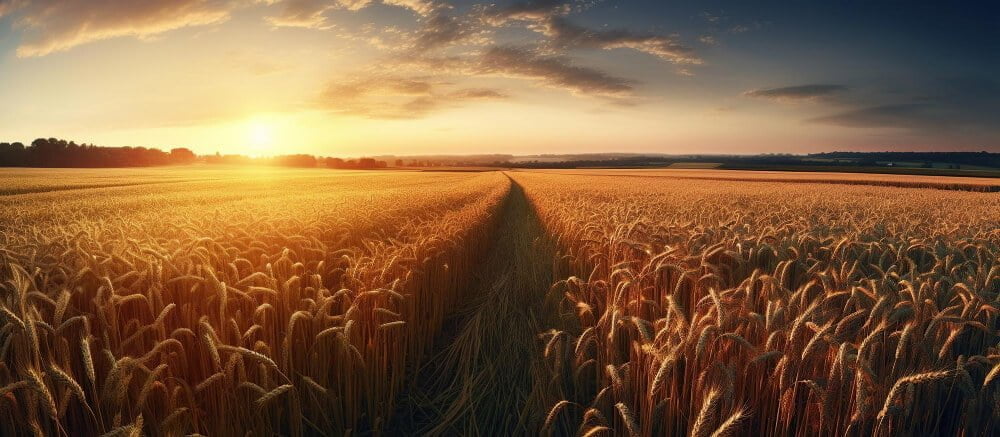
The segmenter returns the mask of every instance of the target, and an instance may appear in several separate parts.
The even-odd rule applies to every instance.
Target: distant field
[[[979,191],[1000,191],[1000,179],[973,177],[910,175],[861,173],[854,173],[786,171],[690,169],[672,168],[668,169],[605,169],[531,170],[544,173],[588,175],[655,177],[686,179],[733,181],[818,183],[877,185],[922,188],[920,187]]]
[[[1000,426],[1000,309],[1000,195],[996,179],[866,174],[735,171],[713,169],[461,171],[375,171],[194,166],[146,169],[0,169],[0,435],[99,435],[129,430],[148,435],[701,435],[989,435]]]
[[[674,169],[709,169],[716,168],[722,165],[721,163],[710,163],[707,162],[703,163],[674,163],[669,166],[669,168]]]
[[[335,181],[338,177],[364,175],[383,177],[385,173],[358,170],[300,169],[270,166],[251,166],[193,165],[174,167],[67,169],[33,168],[0,168],[0,195],[20,194],[37,192],[60,191],[94,188],[106,188],[135,185],[152,185],[172,183],[209,182],[214,181],[223,184],[243,181],[255,185],[299,179],[315,179],[318,175],[329,181]]]
[[[825,165],[821,161],[815,165],[780,165],[735,163],[731,164],[724,164],[721,168],[729,170],[778,171],[812,173],[823,172],[840,173],[875,174],[902,175],[976,177],[995,178],[1000,178],[1000,168],[992,167],[963,165],[958,169],[948,169],[945,164],[937,163],[933,168],[913,167],[900,167],[853,165]]]

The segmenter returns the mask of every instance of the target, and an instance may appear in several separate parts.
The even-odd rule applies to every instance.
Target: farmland
[[[949,184],[923,189],[884,187],[885,179],[862,185],[837,183],[835,178],[816,183],[765,182],[631,176],[518,174],[515,178],[535,206],[548,232],[559,242],[564,280],[554,284],[548,298],[564,318],[562,327],[549,331],[544,356],[550,371],[549,425],[556,434],[709,435],[739,432],[757,435],[910,435],[922,432],[977,435],[997,427],[998,373],[996,300],[1000,285],[1000,201],[996,195],[941,190]]]
[[[0,170],[0,435],[144,434],[149,435],[403,435],[911,435],[919,433],[986,435],[1000,428],[1000,352],[997,341],[1000,282],[1000,196],[992,179],[729,171],[707,169],[432,172],[306,170],[191,166],[141,170]]]

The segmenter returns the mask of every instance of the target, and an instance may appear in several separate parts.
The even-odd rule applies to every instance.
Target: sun
[[[276,125],[272,121],[261,118],[255,118],[246,122],[244,129],[245,141],[248,154],[256,157],[261,156],[273,148],[276,135]]]
[[[258,148],[270,146],[273,141],[273,133],[274,129],[273,126],[265,122],[256,121],[250,123],[248,131],[248,138],[251,145]]]

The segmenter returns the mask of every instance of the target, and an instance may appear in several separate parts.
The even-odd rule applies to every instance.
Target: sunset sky
[[[109,146],[189,147],[199,153],[283,154],[310,153],[316,155],[635,152],[666,153],[801,153],[838,150],[1000,150],[1000,6],[991,2],[820,1],[814,2],[548,0],[479,2],[451,0],[264,0],[254,1],[170,0],[0,0],[0,140],[29,142],[36,137],[54,137]]]

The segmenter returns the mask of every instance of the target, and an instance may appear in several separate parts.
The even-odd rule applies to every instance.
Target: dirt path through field
[[[520,186],[514,181],[502,212],[495,245],[485,259],[469,293],[467,305],[459,310],[446,325],[438,342],[440,347],[415,376],[415,386],[401,397],[395,418],[386,435],[515,435],[528,433],[519,417],[532,391],[532,367],[537,361],[541,309],[544,297],[552,281],[552,253],[544,239],[542,229]]]

